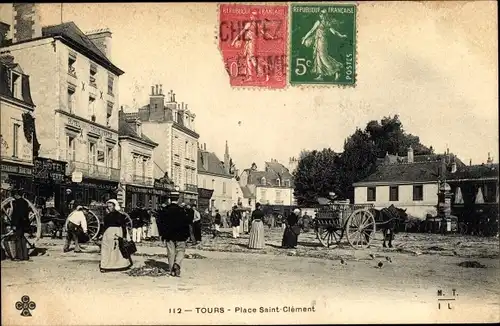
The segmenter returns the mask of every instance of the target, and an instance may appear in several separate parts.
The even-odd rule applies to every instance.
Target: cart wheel
[[[28,233],[27,239],[35,238],[35,241],[39,240],[42,234],[41,219],[39,212],[35,206],[28,199],[22,198],[28,203],[30,210],[29,215],[30,228],[27,233]],[[2,237],[9,233],[12,229],[11,222],[11,216],[13,209],[13,203],[15,199],[12,197],[10,197],[2,201],[0,209],[1,218],[1,231]]]
[[[327,226],[329,227],[319,227],[316,231],[316,235],[321,244],[325,247],[337,247],[340,242],[343,236],[343,233],[341,229],[338,229],[332,226]]]
[[[100,234],[99,232],[101,227],[101,225],[100,221],[98,217],[93,211],[89,210],[88,209],[85,213],[87,223],[87,227],[88,233],[90,240],[94,241],[97,240]]]
[[[461,235],[466,235],[468,230],[467,225],[465,223],[461,222],[458,225],[458,230]]]
[[[376,225],[374,216],[368,211],[363,209],[359,209],[354,211],[349,217],[346,223],[346,227],[347,239],[351,246],[356,249],[360,249],[369,247],[370,243],[375,235],[376,229]]]

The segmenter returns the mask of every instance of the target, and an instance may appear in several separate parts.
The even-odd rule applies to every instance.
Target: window
[[[113,95],[114,79],[114,77],[112,75],[108,74],[108,93],[109,95]]]
[[[276,181],[277,182],[277,186],[281,186],[281,181],[278,177]]]
[[[19,151],[19,132],[20,124],[14,123],[13,128],[13,157],[18,157]]]
[[[368,187],[367,190],[367,201],[376,201],[376,188],[374,187]]]
[[[114,104],[111,102],[107,102],[107,109],[106,122],[106,126],[110,126],[111,122],[112,112],[113,114],[113,108]]]
[[[144,159],[142,161],[142,170],[141,172],[143,177],[145,177],[147,173],[146,174],[147,168],[147,161],[148,160]]]
[[[88,109],[88,114],[90,119],[94,122],[95,122],[95,97],[91,95],[89,96]]]
[[[399,199],[399,187],[397,186],[390,186],[389,191],[389,200],[392,201],[398,201]]]
[[[413,200],[416,201],[422,201],[423,199],[423,185],[414,185],[413,188]]]
[[[276,201],[280,201],[281,199],[281,190],[276,190]]]
[[[225,194],[226,194],[226,182],[223,182],[223,186],[222,193]]]
[[[261,178],[261,183],[262,185],[266,185],[266,178],[264,177]]]
[[[97,87],[96,82],[97,66],[95,64],[91,64],[90,67],[90,73],[89,84],[94,87]]]
[[[68,74],[76,78],[76,71],[75,67],[76,59],[76,55],[71,53],[70,54],[68,58]]]
[[[96,161],[96,144],[92,142],[89,142],[89,154],[88,163],[92,165],[95,165]]]
[[[12,96],[15,98],[21,98],[21,76],[18,74],[14,72],[12,72],[11,85]]]
[[[105,163],[105,152],[103,151],[98,150],[97,153],[97,162],[101,163]]]
[[[261,189],[261,200],[264,201],[266,200],[266,189]]]
[[[185,171],[185,183],[188,184],[189,182],[189,171],[187,168]]]
[[[67,136],[67,160],[70,162],[74,162],[75,160],[75,153],[76,155],[75,146],[75,138],[71,136]]]
[[[107,150],[107,166],[111,168],[113,167],[113,149],[110,147],[108,147]]]
[[[189,158],[189,144],[187,140],[185,143],[185,158]]]
[[[67,104],[68,108],[68,112],[71,113],[73,112],[74,100],[75,89],[71,88],[68,88],[68,102]]]

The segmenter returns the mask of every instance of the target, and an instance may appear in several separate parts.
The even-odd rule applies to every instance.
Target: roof
[[[387,164],[378,166],[375,172],[361,181],[354,184],[359,186],[365,183],[387,184],[396,183],[410,183],[433,182],[438,182],[439,170],[442,163],[437,161],[432,161],[430,162],[409,163],[403,164]]]
[[[466,179],[469,180],[492,179],[497,179],[498,181],[499,175],[499,164],[484,164],[480,165],[476,165],[466,166],[457,169],[456,173],[449,173],[446,179],[450,181],[457,180],[462,180]]]
[[[253,192],[248,188],[250,187],[244,186],[241,187],[242,193],[244,198],[252,198],[255,196],[251,193]]]
[[[216,154],[212,152],[204,151],[198,148],[198,173],[207,173],[214,174],[229,178],[232,178],[232,174],[226,173],[223,164]]]
[[[31,95],[30,86],[29,76],[21,73],[15,68],[20,68],[18,64],[12,63],[0,63],[0,95],[4,96],[10,99],[20,101],[29,106],[34,107],[35,105],[33,102]],[[15,98],[8,83],[10,79],[10,70],[14,70],[17,73],[21,75],[21,95],[22,99]]]
[[[404,163],[408,163],[408,159],[407,156],[400,156],[396,155],[386,154],[385,158],[378,158],[377,161],[378,164],[389,164]],[[433,161],[440,161],[446,154],[431,154],[427,155],[414,155],[414,163],[428,162]],[[451,153],[450,152],[449,156],[454,158],[453,159],[456,163],[458,167],[465,165],[458,157]]]
[[[77,26],[74,22],[67,22],[61,24],[43,27],[42,30],[42,36],[61,37],[71,46],[76,48],[83,53],[89,56],[97,62],[117,75],[122,75],[124,72],[113,64],[106,56]]]
[[[265,164],[266,170],[270,170],[277,174],[280,178],[282,180],[291,180],[292,176],[289,170],[282,164],[276,161],[272,161],[270,162],[265,162]]]
[[[138,141],[146,143],[152,146],[156,147],[158,144],[145,135],[143,134],[140,136],[137,134],[135,128],[122,117],[120,117],[119,122],[119,137],[128,137]]]

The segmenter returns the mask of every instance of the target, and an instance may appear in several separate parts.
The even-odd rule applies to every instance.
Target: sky
[[[130,107],[146,105],[152,84],[162,84],[164,91],[174,90],[177,100],[185,102],[196,115],[196,129],[200,136],[200,143],[206,143],[207,149],[223,157],[225,141],[229,142],[230,153],[239,169],[248,168],[254,161],[259,167],[272,158],[286,164],[290,156],[298,156],[301,150],[329,148],[341,152],[344,140],[358,127],[364,128],[368,121],[398,113],[406,131],[419,136],[423,144],[434,147],[437,152],[444,152],[447,147],[464,161],[479,164],[486,161],[489,152],[498,163],[498,97],[497,30],[496,1],[473,2],[394,2],[360,3],[358,9],[357,84],[355,88],[319,87],[289,87],[283,90],[232,89],[215,39],[218,27],[218,13],[216,4],[121,3],[63,4],[63,21],[73,21],[84,31],[107,27],[112,31],[112,61],[126,73],[120,77],[120,105]],[[39,4],[42,26],[61,23],[61,4]],[[11,14],[3,3],[0,13],[4,19]]]

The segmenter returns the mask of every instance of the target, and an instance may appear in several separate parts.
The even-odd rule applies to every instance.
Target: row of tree
[[[328,197],[329,192],[335,192],[340,198],[354,200],[354,190],[352,184],[365,178],[375,171],[377,158],[383,158],[387,153],[395,155],[406,156],[408,148],[412,147],[415,155],[424,154],[431,154],[434,150],[421,144],[419,137],[405,132],[399,118],[397,114],[393,117],[385,117],[380,121],[369,121],[364,130],[358,128],[345,141],[342,153],[337,153],[330,149],[307,151],[301,153],[297,169],[293,172],[295,186],[294,193],[299,205],[304,205],[317,203],[317,197]]]

